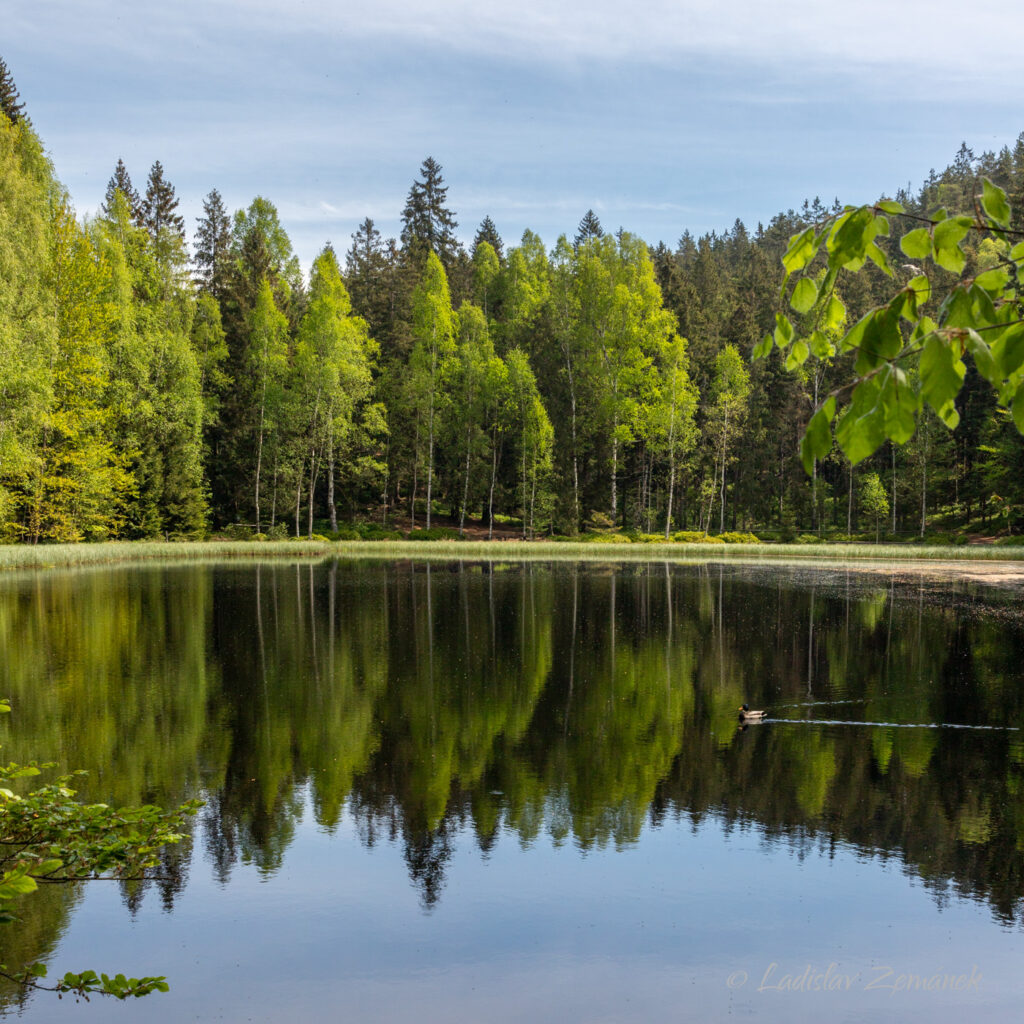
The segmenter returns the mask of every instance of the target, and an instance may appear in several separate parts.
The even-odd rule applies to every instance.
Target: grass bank
[[[113,542],[94,544],[0,546],[0,569],[53,568],[148,562],[305,559],[335,556],[399,559],[499,559],[503,561],[542,560],[719,562],[724,561],[761,561],[837,563],[862,562],[1024,562],[1024,548],[980,545],[920,547],[907,545],[825,544],[610,543],[546,541],[315,541]]]

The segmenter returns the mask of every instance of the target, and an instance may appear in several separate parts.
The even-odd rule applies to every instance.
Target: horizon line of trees
[[[156,160],[141,195],[119,159],[96,218],[79,221],[0,61],[0,177],[7,195],[0,220],[0,538],[31,543],[124,537],[195,537],[239,523],[261,535],[310,534],[356,518],[430,528],[442,515],[459,524],[514,519],[525,536],[613,527],[666,536],[679,529],[886,530],[924,530],[935,513],[1009,529],[1024,498],[1020,439],[970,363],[956,431],[940,430],[928,416],[909,445],[885,447],[856,472],[836,447],[808,479],[799,464],[798,439],[819,398],[850,373],[845,361],[788,368],[779,353],[749,365],[748,354],[773,324],[783,273],[780,258],[791,235],[827,212],[817,199],[748,232],[744,225],[654,248],[622,229],[607,234],[592,210],[549,250],[532,230],[508,250],[490,216],[479,225],[471,251],[460,244],[440,165],[428,156],[406,198],[400,239],[385,239],[366,217],[342,260],[328,242],[305,279],[274,205],[262,196],[232,215],[215,188],[205,198],[190,252],[175,190]],[[964,145],[949,169],[895,195],[912,211],[970,209],[981,174],[1005,188],[1017,213],[1024,208],[1024,134],[1013,149],[975,157]],[[842,298],[851,319],[871,308],[885,292],[881,272],[852,278]],[[969,253],[968,274],[998,259],[991,238]],[[885,241],[897,266],[905,262],[893,238]]]

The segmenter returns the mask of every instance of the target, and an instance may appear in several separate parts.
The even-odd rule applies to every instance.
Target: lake
[[[166,853],[159,880],[48,887],[21,907],[21,922],[0,934],[7,963],[45,956],[52,973],[89,969],[167,975],[172,991],[122,1005],[99,999],[77,1006],[41,993],[19,1005],[8,988],[0,1005],[27,1021],[705,1021],[725,1018],[962,1021],[965,1012],[1016,1020],[1024,987],[1024,590],[900,569],[871,571],[767,565],[330,561],[11,573],[0,579],[0,691],[15,707],[0,725],[4,760],[50,759],[87,770],[82,797],[116,803],[206,801],[188,841]],[[741,727],[736,712],[742,701],[769,713],[766,723]]]

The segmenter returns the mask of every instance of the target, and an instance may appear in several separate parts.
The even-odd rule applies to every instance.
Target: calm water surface
[[[0,1006],[28,1021],[703,1021],[727,1018],[962,1021],[965,1013],[1016,1020],[1024,990],[1024,594],[1015,588],[784,567],[346,562],[172,567],[10,575],[0,579],[0,690],[16,707],[1,725],[5,759],[50,758],[90,770],[82,795],[117,803],[207,801],[189,841],[168,854],[161,881],[49,888],[24,904],[21,924],[0,936],[7,963],[46,956],[52,973],[89,968],[168,976],[172,992],[122,1006],[34,997],[22,1006],[0,992]],[[769,722],[740,730],[735,712],[742,700],[770,712]]]

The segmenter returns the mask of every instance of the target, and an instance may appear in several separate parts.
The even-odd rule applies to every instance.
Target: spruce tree
[[[504,263],[503,242],[490,216],[485,216],[476,233],[473,244],[474,254],[481,242],[489,243],[500,261]]]
[[[157,159],[150,170],[145,197],[142,205],[144,226],[155,240],[163,228],[169,229],[183,239],[185,234],[184,218],[175,212],[178,202],[173,185],[164,178],[162,164]]]
[[[197,219],[197,228],[195,236],[195,255],[193,260],[202,289],[219,301],[225,296],[230,270],[231,223],[219,191],[214,187],[204,200],[203,207],[204,216]]]
[[[115,192],[120,191],[124,196],[133,220],[136,226],[143,227],[142,200],[132,183],[123,160],[119,157],[114,173],[108,182],[103,203],[101,208],[103,216],[109,219],[113,216]]]
[[[602,237],[604,233],[598,218],[592,209],[588,210],[580,222],[574,240],[575,247],[578,248],[592,239],[598,239]]]
[[[402,244],[408,250],[423,248],[436,252],[446,269],[454,263],[459,247],[454,233],[457,223],[452,212],[445,205],[447,189],[443,182],[441,166],[429,156],[422,164],[420,171],[422,179],[414,182],[410,190],[402,215],[403,227],[401,235]]]
[[[12,123],[17,123],[25,118],[24,105],[20,100],[20,96],[13,79],[4,60],[0,57],[0,110],[9,118]]]

